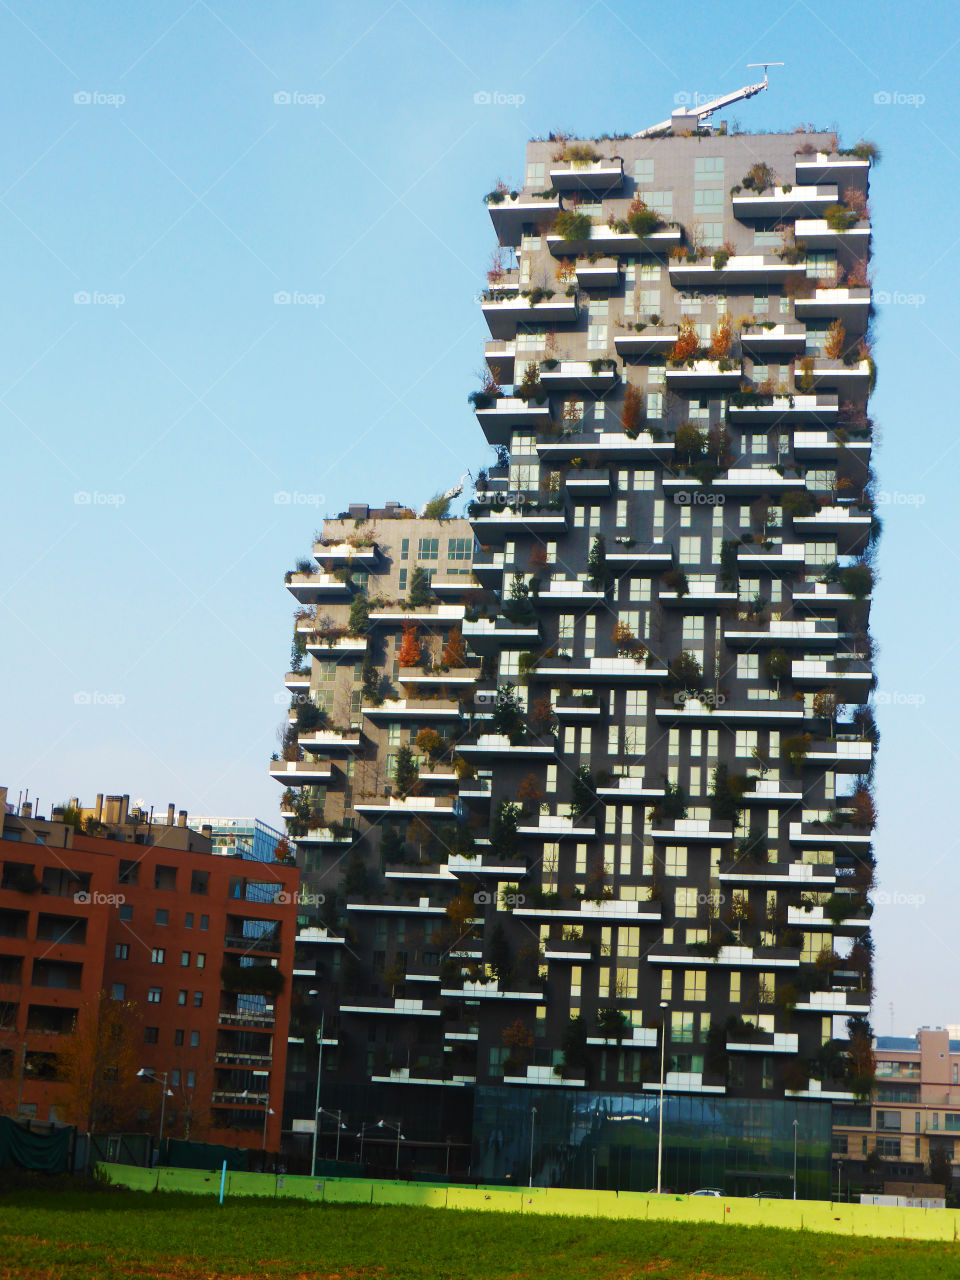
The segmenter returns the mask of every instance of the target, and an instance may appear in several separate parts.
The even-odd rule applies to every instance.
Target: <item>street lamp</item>
[[[168,1073],[163,1071],[159,1076],[150,1069],[142,1068],[136,1074],[140,1078],[162,1085],[162,1094],[160,1124],[158,1143],[158,1148],[162,1143],[165,1113],[165,1106],[166,1098],[175,1096],[167,1087]]]
[[[662,1180],[662,1152],[663,1130],[664,1089],[665,1073],[666,1013],[669,1004],[665,1001],[660,1001],[660,1008],[662,1012],[661,1027],[661,1054],[659,1096],[658,1139],[657,1172],[657,1193],[661,1194]]]
[[[360,1132],[356,1135],[360,1140],[360,1165],[363,1166],[363,1147],[366,1130],[370,1128],[378,1127],[378,1124],[374,1122],[364,1122],[361,1126]]]
[[[396,1161],[395,1168],[398,1173],[399,1170],[399,1162],[400,1144],[402,1137],[405,1141],[404,1135],[402,1135],[400,1126],[379,1120],[377,1127],[390,1129],[395,1131],[397,1135],[396,1154]]]
[[[528,1186],[532,1188],[533,1182],[533,1165],[534,1143],[534,1138],[537,1110],[536,1106],[531,1106],[531,1129],[529,1159],[529,1171]]]
[[[797,1196],[797,1147],[798,1129],[799,1123],[797,1119],[793,1119],[793,1126],[794,1147],[793,1154],[793,1199],[796,1200]]]
[[[273,1109],[268,1106],[265,1111],[264,1118],[262,1145],[262,1150],[265,1151],[266,1147],[266,1141],[268,1120],[269,1116],[275,1114]]]
[[[317,1114],[317,1122],[319,1125],[320,1119],[323,1115],[327,1115],[337,1121],[336,1148],[335,1160],[339,1163],[339,1156],[341,1132],[346,1130],[347,1126],[342,1121],[343,1110],[329,1110],[322,1107],[318,1107]]]
[[[320,1105],[319,1102],[321,1082],[324,1036],[324,1023],[325,1011],[321,1010],[321,1018],[319,1032],[317,1033],[318,1057],[314,1120],[311,1165],[311,1177],[316,1177],[316,1160]],[[310,998],[315,999],[319,997],[321,993],[317,990],[310,990],[308,994]]]

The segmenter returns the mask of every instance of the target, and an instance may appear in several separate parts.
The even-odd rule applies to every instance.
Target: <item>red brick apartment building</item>
[[[89,1020],[97,1018],[99,993],[132,1007],[138,1037],[142,1037],[138,1068],[146,1069],[140,1122],[157,1117],[164,1074],[166,1078],[165,1131],[233,1145],[279,1147],[300,872],[294,867],[212,855],[209,836],[191,830],[170,806],[165,824],[129,807],[128,797],[100,797],[94,810],[54,811],[49,821],[34,817],[28,804],[14,814],[0,790],[0,1111],[48,1120],[62,1118],[65,1083],[57,1078],[57,1056],[76,1026],[89,1035]]]

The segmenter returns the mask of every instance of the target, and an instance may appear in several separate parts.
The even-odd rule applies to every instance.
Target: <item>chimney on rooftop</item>
[[[178,814],[178,820],[177,825],[182,828],[185,828],[187,824],[187,810],[180,810]]]
[[[173,803],[169,803],[167,809],[167,826],[171,827],[175,825],[175,806]]]

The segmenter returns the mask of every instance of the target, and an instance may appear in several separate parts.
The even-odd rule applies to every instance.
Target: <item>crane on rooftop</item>
[[[682,130],[685,123],[689,124],[691,129],[695,130],[715,112],[738,101],[749,99],[768,88],[767,67],[772,66],[784,66],[783,62],[748,64],[748,67],[764,67],[764,81],[744,86],[737,90],[694,107],[677,109],[670,118],[633,135],[634,138],[653,137]]]

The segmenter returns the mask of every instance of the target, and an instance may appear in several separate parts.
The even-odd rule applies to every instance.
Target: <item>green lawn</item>
[[[310,1205],[262,1200],[228,1203],[224,1208],[185,1194],[16,1190],[0,1196],[0,1279],[69,1280],[301,1280],[569,1280],[631,1280],[655,1276],[668,1280],[847,1280],[909,1280],[960,1276],[960,1245],[841,1238],[767,1229],[569,1219],[421,1209]]]

